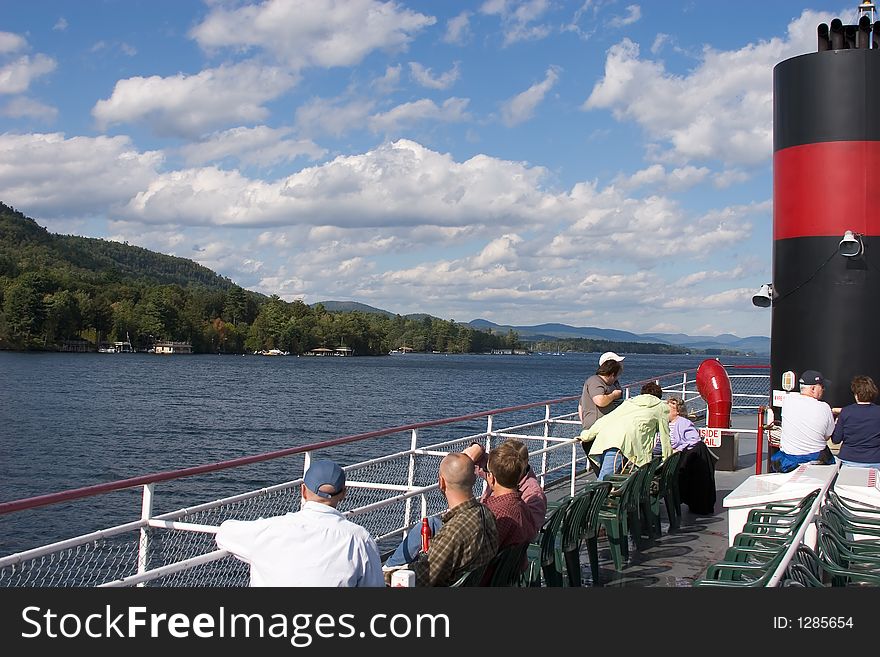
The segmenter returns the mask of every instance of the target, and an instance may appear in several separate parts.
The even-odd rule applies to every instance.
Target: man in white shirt
[[[823,394],[826,380],[820,372],[813,370],[806,370],[800,377],[800,394],[790,393],[785,396],[782,405],[782,425],[779,451],[775,453],[771,459],[779,472],[787,472],[792,470],[800,464],[820,459],[820,453],[827,448],[827,441],[834,431],[834,421],[831,409],[827,403],[820,400]],[[829,451],[830,463],[834,463],[834,458]]]
[[[301,486],[302,504],[299,512],[251,521],[228,520],[222,523],[216,536],[217,545],[250,565],[251,586],[350,587],[385,586],[380,557],[376,543],[365,528],[349,521],[336,508],[346,495],[345,474],[340,466],[329,460],[312,461]]]

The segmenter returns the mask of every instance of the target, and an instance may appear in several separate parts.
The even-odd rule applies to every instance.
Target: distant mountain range
[[[559,323],[549,323],[529,326],[517,325],[500,325],[484,319],[476,319],[465,323],[476,329],[505,333],[511,330],[516,331],[523,340],[529,341],[579,338],[620,342],[633,342],[666,344],[701,350],[723,349],[758,355],[770,355],[770,338],[763,336],[751,336],[743,338],[730,334],[723,334],[715,336],[692,336],[680,333],[657,333],[639,334],[622,330],[593,327],[577,327]],[[354,311],[382,314],[391,317],[397,316],[394,313],[357,302],[337,301],[321,301],[325,308],[331,312]],[[405,317],[418,319],[424,317],[424,313],[405,315]]]

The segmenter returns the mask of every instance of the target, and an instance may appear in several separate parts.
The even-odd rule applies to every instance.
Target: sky
[[[526,325],[553,322],[650,333],[770,335],[770,311],[752,306],[751,297],[772,274],[772,69],[785,58],[816,51],[816,26],[835,17],[855,24],[858,4],[794,1],[707,3],[690,0],[396,0],[81,0],[35,0],[5,4],[0,19],[0,199],[55,233],[110,239],[193,260],[251,290],[293,301],[352,300],[402,314],[425,312],[444,319]]]

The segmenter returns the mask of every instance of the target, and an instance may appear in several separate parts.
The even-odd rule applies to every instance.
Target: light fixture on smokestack
[[[753,305],[764,308],[772,306],[773,294],[773,289],[772,284],[766,283],[761,285],[760,289],[752,298]]]
[[[839,244],[838,250],[841,255],[845,257],[855,257],[864,254],[864,246],[861,234],[855,232],[850,230],[846,230],[844,235]]]

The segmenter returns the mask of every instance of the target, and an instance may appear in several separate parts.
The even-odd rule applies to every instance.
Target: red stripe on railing
[[[352,435],[308,445],[295,447],[209,464],[176,470],[151,474],[23,499],[0,503],[0,515],[88,497],[129,488],[228,469],[302,453],[360,441],[406,431],[444,425],[542,406],[558,404],[579,399],[578,395],[539,402],[473,413],[460,416],[409,424]]]

